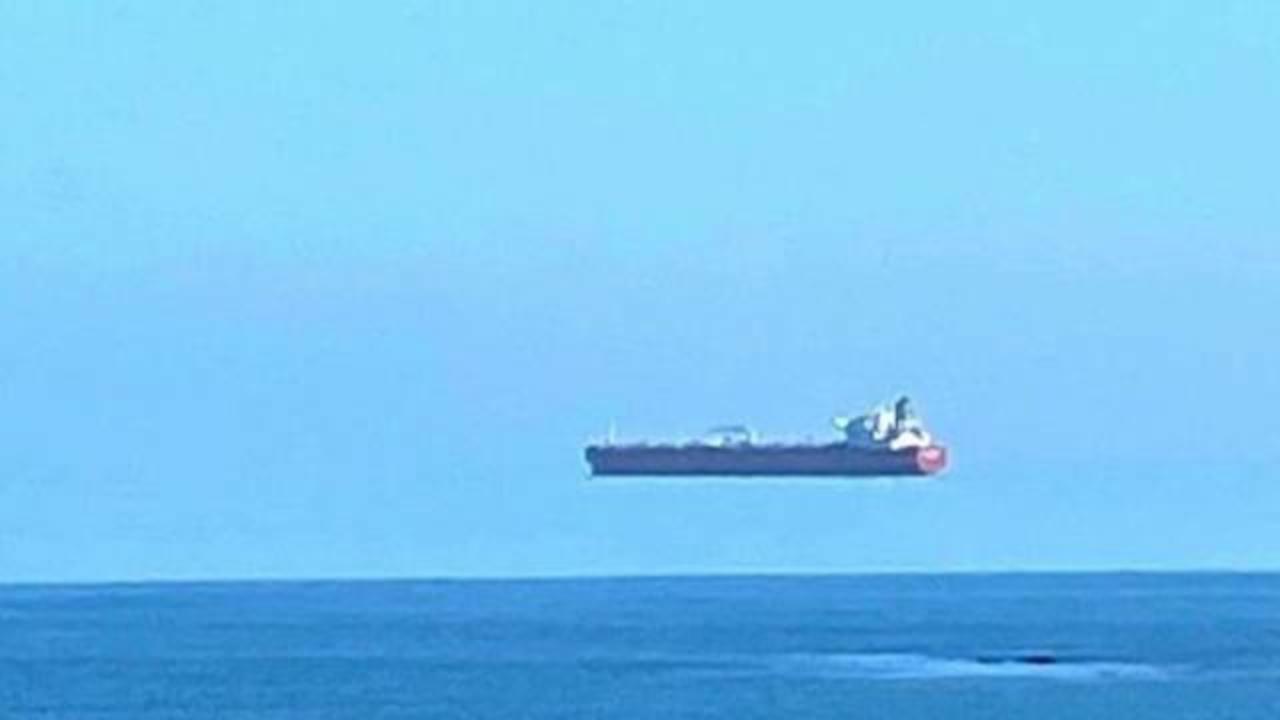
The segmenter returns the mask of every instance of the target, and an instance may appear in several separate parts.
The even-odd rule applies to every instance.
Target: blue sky
[[[1280,7],[1268,2],[769,4],[719,3],[1,3],[0,23],[0,580],[779,571],[1275,568],[1280,552],[1280,483],[1276,483],[1280,280]],[[907,485],[584,483],[581,444],[615,420],[624,434],[679,435],[738,420],[775,433],[826,433],[828,417],[907,390],[953,449],[954,469],[942,482]]]

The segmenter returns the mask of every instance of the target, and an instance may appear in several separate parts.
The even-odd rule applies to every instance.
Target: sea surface
[[[0,587],[0,717],[68,719],[401,718],[960,718],[1266,719],[1280,719],[1280,575],[1118,575],[1054,575],[658,578],[602,580],[234,583]]]

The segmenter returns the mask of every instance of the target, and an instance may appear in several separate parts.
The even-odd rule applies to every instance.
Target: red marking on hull
[[[917,466],[922,473],[929,474],[935,474],[942,471],[947,465],[948,457],[946,448],[941,446],[930,446],[917,451],[916,458]]]

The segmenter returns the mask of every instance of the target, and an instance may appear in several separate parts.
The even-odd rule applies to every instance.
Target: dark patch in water
[[[1020,654],[994,656],[990,655],[979,656],[975,658],[976,662],[987,665],[996,664],[1015,664],[1045,666],[1060,664],[1061,660],[1055,655],[1051,653],[1026,653]]]

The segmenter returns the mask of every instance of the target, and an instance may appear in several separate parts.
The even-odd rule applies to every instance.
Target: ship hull
[[[946,466],[946,450],[940,447],[916,448],[898,451],[854,447],[844,444],[821,445],[737,446],[624,446],[602,445],[587,447],[586,459],[594,476],[797,476],[830,477],[920,476],[941,472]]]

